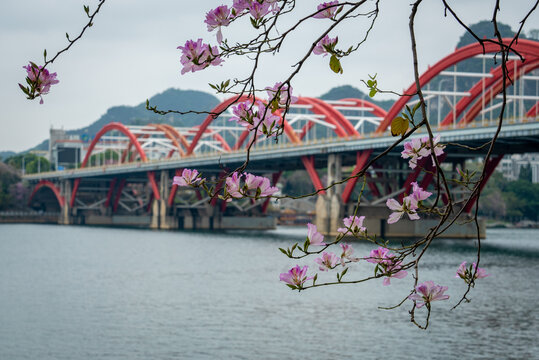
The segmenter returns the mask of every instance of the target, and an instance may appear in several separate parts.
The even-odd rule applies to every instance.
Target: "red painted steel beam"
[[[167,203],[169,207],[173,206],[177,191],[179,185],[173,184],[171,188],[171,189]],[[176,169],[175,172],[175,176],[181,176],[183,169]]]
[[[314,164],[314,156],[302,156],[301,159],[309,175],[310,176],[316,191],[321,190],[318,192],[321,194],[326,194],[325,190],[322,190],[324,187],[317,172],[316,171]]]
[[[108,208],[111,202],[113,191],[117,181],[117,178],[113,178],[109,186],[109,189],[107,193],[106,200],[105,204],[104,205],[105,208]]]
[[[365,166],[373,150],[366,150],[356,154],[356,164],[352,172],[352,175],[357,175]],[[342,200],[343,204],[349,203],[348,202],[357,183],[359,177],[353,177],[347,181],[345,188],[342,194]]]
[[[114,197],[113,212],[115,213],[117,210],[121,196],[123,189],[124,188],[126,183],[126,179],[122,179],[119,184],[118,187],[115,198]]]
[[[57,188],[55,184],[48,180],[40,180],[36,185],[33,190],[29,198],[28,205],[30,205],[34,197],[38,191],[42,188],[47,188],[51,190],[55,196],[61,208],[63,207],[65,203],[65,199],[64,198],[61,194],[60,189]]]
[[[501,161],[503,157],[503,154],[499,154],[501,155],[495,156],[490,158],[485,167],[485,176],[483,180],[480,185],[479,190],[482,191],[483,189],[490,177],[494,172],[497,166]],[[469,200],[468,204],[464,207],[464,212],[468,213],[471,211],[477,200],[477,196],[475,196]]]

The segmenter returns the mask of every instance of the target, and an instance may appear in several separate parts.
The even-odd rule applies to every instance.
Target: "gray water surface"
[[[291,290],[278,281],[279,274],[296,264],[277,251],[305,238],[307,228],[283,228],[267,232],[161,232],[140,230],[44,225],[0,225],[0,359],[352,359],[392,358],[397,359],[528,359],[539,358],[538,290],[539,286],[539,230],[488,230],[488,239],[482,243],[482,264],[492,276],[478,280],[470,303],[449,311],[466,288],[463,280],[454,278],[457,267],[463,261],[473,262],[476,250],[473,241],[438,240],[424,260],[421,280],[431,280],[449,287],[450,300],[434,302],[430,329],[421,331],[409,323],[410,302],[393,311],[378,310],[378,306],[394,305],[408,293],[413,281],[410,275],[402,280],[394,279],[391,286],[383,287],[381,278],[364,284],[316,288],[299,293]],[[353,278],[372,274],[372,264],[360,263],[350,268],[347,277]],[[366,243],[353,243],[357,256],[366,256],[373,247]],[[318,279],[334,280],[334,272]],[[316,268],[311,261],[306,261],[312,273]],[[426,310],[418,310],[419,319]]]

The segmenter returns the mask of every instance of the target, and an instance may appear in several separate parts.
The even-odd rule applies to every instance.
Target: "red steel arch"
[[[60,208],[63,208],[65,203],[65,199],[64,198],[61,194],[60,189],[57,188],[55,184],[48,180],[40,180],[36,185],[33,190],[29,198],[28,205],[30,205],[34,197],[40,189],[45,188],[47,188],[51,190],[55,196],[60,206]]]
[[[469,110],[459,122],[459,125],[464,125],[472,121],[479,113],[482,110],[483,104],[488,104],[502,91],[503,87],[503,79],[500,78],[491,88],[491,92],[490,90],[482,94],[482,98],[474,103]],[[519,78],[523,75],[539,67],[539,59],[535,59],[534,61],[530,63],[525,65],[523,71],[519,71],[513,76],[513,80],[517,80]],[[511,85],[509,82],[505,85],[509,86]]]
[[[477,43],[474,43],[458,49],[438,62],[421,75],[419,79],[420,86],[423,87],[436,76],[446,69],[462,61],[484,53],[492,53],[499,52],[499,45],[492,43],[484,43],[484,47]],[[377,134],[383,133],[387,129],[391,122],[402,110],[407,102],[416,91],[416,86],[414,82],[404,93],[405,95],[400,97],[394,104],[388,112],[386,116],[376,131]],[[539,42],[523,39],[512,45],[514,49],[523,55],[535,57],[539,55]],[[512,39],[508,38],[503,38],[503,43],[507,45],[511,43]]]
[[[91,156],[93,150],[100,139],[105,133],[115,130],[119,131],[129,138],[130,142],[133,143],[143,162],[147,162],[147,158],[145,153],[137,139],[137,138],[124,124],[117,122],[113,122],[104,126],[95,136],[88,148],[85,158],[81,164],[81,168],[85,168]],[[148,172],[148,176],[155,198],[160,199],[159,193],[155,177],[152,172]],[[74,181],[70,202],[70,207],[74,206],[76,196],[81,179],[77,177]]]
[[[535,105],[534,104],[526,114],[526,117],[536,117],[538,115],[539,111],[539,100]]]

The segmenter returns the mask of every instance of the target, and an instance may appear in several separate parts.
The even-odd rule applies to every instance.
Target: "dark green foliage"
[[[4,210],[12,206],[15,199],[10,192],[13,186],[19,182],[20,178],[15,169],[4,163],[0,161],[0,210]]]
[[[521,167],[519,174],[519,180],[520,180],[532,183],[532,169],[530,163],[529,163],[525,166]]]
[[[494,38],[495,36],[493,22],[486,20],[484,20],[469,26],[472,31],[481,39],[486,38]],[[510,26],[502,23],[498,23],[498,29],[503,39],[504,38],[509,37],[513,37],[515,33]],[[470,33],[466,32],[465,34],[461,36],[457,45],[457,48],[459,48],[470,44],[476,42],[476,40]],[[526,38],[522,33],[519,38]]]
[[[480,207],[480,214],[493,218],[516,222],[525,219],[535,221],[539,220],[538,216],[539,202],[539,184],[534,184],[529,181],[520,179],[516,181],[510,181],[505,179],[500,172],[495,172],[488,181],[481,196]]]
[[[305,170],[299,170],[295,171],[291,171],[283,173],[283,179],[284,185],[282,191],[285,194],[291,196],[297,196],[307,194],[315,191],[312,181],[308,174]]]
[[[24,156],[24,163],[25,173],[28,174],[37,173],[38,171],[42,172],[51,171],[51,165],[49,161],[45,158],[31,153],[25,153],[23,154],[15,155],[10,157],[5,160],[5,163],[18,171],[22,171],[23,158]]]

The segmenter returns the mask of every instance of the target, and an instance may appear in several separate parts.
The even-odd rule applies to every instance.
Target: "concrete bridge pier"
[[[168,171],[160,171],[159,192],[160,198],[153,201],[151,211],[150,229],[161,229],[166,230],[178,228],[178,223],[176,217],[172,215],[167,203],[167,200],[169,196],[170,186],[169,175]]]
[[[72,217],[70,205],[71,197],[71,180],[67,179],[60,182],[60,192],[63,199],[63,204],[61,204],[60,216],[58,222],[59,224],[66,225],[72,224],[73,217]]]
[[[315,223],[319,232],[326,235],[336,235],[336,231],[338,227],[341,227],[342,218],[344,217],[344,207],[341,200],[341,196],[343,185],[341,184],[328,189],[326,194],[319,195],[316,204],[316,214]],[[327,172],[328,184],[332,184],[342,180],[342,156],[337,154],[329,154],[327,161]]]

